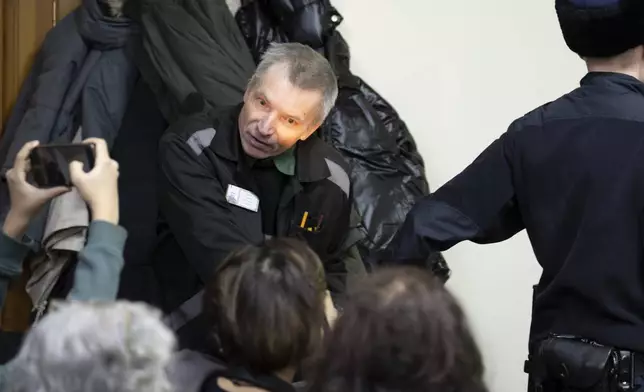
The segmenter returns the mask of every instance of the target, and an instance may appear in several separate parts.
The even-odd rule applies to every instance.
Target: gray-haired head
[[[248,85],[248,90],[252,91],[261,85],[262,78],[270,68],[276,65],[284,65],[288,71],[289,80],[292,85],[303,90],[318,91],[323,95],[318,120],[323,121],[332,109],[338,96],[337,78],[330,64],[326,58],[308,46],[297,43],[272,43],[263,55],[257,68]]]
[[[173,333],[160,322],[160,312],[146,305],[119,301],[108,303],[65,303],[40,321],[28,334],[19,354],[7,367],[6,392],[32,392],[36,391],[59,392],[164,392],[172,390],[166,375],[166,367],[171,358],[175,344]]]

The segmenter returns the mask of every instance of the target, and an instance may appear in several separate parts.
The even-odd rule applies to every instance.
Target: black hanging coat
[[[244,2],[235,17],[257,63],[271,42],[298,42],[308,45],[324,54],[334,67],[339,83],[339,96],[334,108],[320,130],[321,137],[340,151],[352,168],[352,183],[354,199],[354,206],[362,220],[364,239],[360,242],[363,253],[384,249],[389,243],[409,211],[416,202],[429,193],[429,187],[424,172],[424,163],[411,134],[404,122],[390,104],[363,80],[350,72],[350,53],[347,43],[336,29],[343,19],[327,0],[257,0]],[[434,254],[432,263],[445,278],[449,273],[441,254]]]
[[[161,111],[168,122],[173,123],[184,113],[184,102],[191,93],[197,93],[203,97],[210,108],[233,105],[242,101],[244,90],[255,69],[255,64],[231,13],[224,0],[142,0],[130,2],[126,5],[127,14],[140,21],[142,28],[142,47],[136,58],[137,65],[144,79],[156,96]]]

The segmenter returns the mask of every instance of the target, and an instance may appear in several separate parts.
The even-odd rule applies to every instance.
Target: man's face
[[[281,65],[273,65],[264,75],[258,87],[252,91],[247,90],[244,96],[244,104],[239,117],[239,125],[241,144],[246,154],[257,159],[262,159],[278,155],[290,148],[298,141],[307,139],[319,126],[319,110],[322,97],[321,92],[298,89],[289,82],[287,70]]]

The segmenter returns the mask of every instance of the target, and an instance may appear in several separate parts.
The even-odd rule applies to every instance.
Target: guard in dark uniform
[[[556,0],[556,9],[566,44],[587,63],[588,71],[577,89],[536,109],[517,120],[461,173],[413,208],[387,252],[376,257],[378,263],[423,264],[432,253],[446,250],[465,239],[482,244],[504,241],[526,228],[543,273],[535,292],[530,339],[530,355],[525,367],[530,376],[529,389],[535,391],[643,391],[644,359],[644,82],[644,0]]]

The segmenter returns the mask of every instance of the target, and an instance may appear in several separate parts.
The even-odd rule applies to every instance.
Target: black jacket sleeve
[[[333,233],[329,245],[326,259],[323,260],[325,268],[326,279],[329,290],[333,295],[342,294],[346,291],[347,285],[347,276],[348,272],[346,263],[348,257],[351,257],[351,249],[345,245],[347,237],[350,231],[351,209],[352,204],[351,197],[347,197],[344,201],[341,207],[336,211],[336,215],[333,218]]]
[[[166,132],[160,143],[159,155],[160,165],[160,209],[182,250],[203,281],[209,279],[215,267],[232,251],[243,245],[253,243],[238,226],[229,209],[225,197],[225,191],[214,171],[208,168],[202,156],[196,154],[180,135]]]
[[[385,254],[379,256],[379,262],[383,263],[419,264],[424,265],[430,254],[448,249],[461,241],[468,240],[478,243],[491,243],[506,240],[522,230],[524,226],[516,199],[512,176],[511,157],[513,153],[512,139],[510,133],[506,133],[487,148],[463,171],[434,193],[424,198],[413,207]]]

